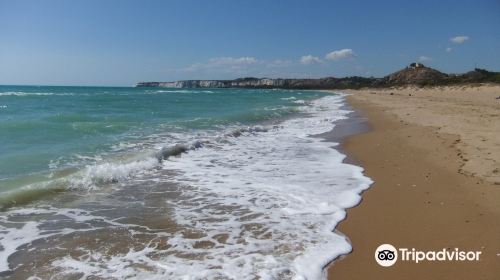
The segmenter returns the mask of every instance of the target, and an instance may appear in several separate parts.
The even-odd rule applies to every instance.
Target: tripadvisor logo
[[[398,253],[395,247],[389,244],[381,244],[375,251],[375,259],[379,265],[386,267],[387,267],[391,266],[395,264],[398,258]]]
[[[397,261],[399,256],[399,261],[407,261],[417,263],[424,261],[479,261],[482,251],[462,251],[457,248],[450,250],[444,249],[437,251],[419,251],[414,248],[410,249],[406,248],[399,248],[399,250],[390,244],[381,244],[375,251],[375,259],[378,264],[384,267],[388,267],[394,265]]]

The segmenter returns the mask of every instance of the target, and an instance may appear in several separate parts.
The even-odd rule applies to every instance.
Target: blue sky
[[[0,0],[0,84],[79,85],[133,85],[138,81],[164,81],[184,79],[229,79],[246,76],[267,77],[312,77],[360,75],[365,76],[383,76],[418,60],[442,71],[458,73],[477,67],[500,71],[500,0],[454,1],[271,1],[180,0],[176,1],[49,0],[45,1]]]

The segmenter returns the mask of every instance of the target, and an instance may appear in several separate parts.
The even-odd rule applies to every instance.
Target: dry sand
[[[408,88],[401,89],[349,91],[348,102],[367,118],[372,128],[369,132],[348,137],[342,147],[352,159],[364,167],[366,175],[375,181],[374,185],[363,194],[363,202],[358,206],[349,210],[347,219],[336,228],[351,239],[353,252],[330,266],[328,272],[330,279],[500,279],[500,181],[499,177],[500,145],[500,100],[495,98],[500,96],[500,86],[482,86],[478,87],[453,87],[425,89]],[[392,267],[386,268],[379,266],[374,259],[375,248],[384,243],[389,243],[397,247],[416,248],[420,250],[440,250],[444,248],[483,251],[479,262],[424,262],[420,263],[398,262]]]

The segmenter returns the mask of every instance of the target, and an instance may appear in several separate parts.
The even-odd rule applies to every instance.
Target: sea
[[[364,175],[361,167],[346,163],[337,143],[325,140],[321,135],[334,132],[338,123],[349,118],[350,110],[346,107],[344,94],[302,90],[260,89],[190,89],[110,87],[0,86],[0,279],[326,279],[325,267],[338,257],[352,251],[348,238],[334,228],[346,215],[346,209],[360,203],[360,193],[373,182]]]

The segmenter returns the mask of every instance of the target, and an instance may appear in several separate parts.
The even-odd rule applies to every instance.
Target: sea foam
[[[172,279],[325,279],[324,267],[335,258],[351,251],[351,246],[346,237],[333,231],[338,222],[345,218],[345,209],[360,203],[360,194],[373,182],[363,175],[363,169],[343,162],[345,156],[333,148],[338,144],[311,136],[330,131],[338,120],[346,118],[349,111],[342,109],[344,103],[342,95],[331,95],[307,103],[300,107],[302,115],[268,127],[231,128],[219,135],[195,141],[193,137],[186,137],[183,144],[174,145],[137,160],[91,165],[77,173],[75,185],[98,186],[102,183],[123,182],[146,188],[148,182],[154,184],[171,184],[179,186],[180,196],[164,202],[173,212],[169,214],[180,230],[168,233],[121,222],[82,210],[51,209],[55,215],[67,217],[77,224],[97,223],[97,227],[76,227],[48,232],[42,230],[43,222],[18,223],[17,230],[4,229],[0,234],[0,244],[5,249],[0,256],[0,270],[8,269],[7,259],[20,246],[41,238],[47,238],[46,234],[63,235],[79,230],[93,230],[109,226],[125,229],[132,236],[153,235],[151,242],[143,242],[141,247],[130,246],[127,253],[106,254],[99,249],[81,248],[84,253],[78,258],[66,255],[51,262],[58,276],[75,275],[79,277]],[[166,239],[165,246],[157,247],[153,241],[161,237]],[[149,177],[138,176],[149,170]],[[192,236],[186,235],[186,231],[198,233]],[[18,240],[26,231],[31,233]],[[6,216],[16,216],[14,211]]]
[[[360,203],[360,193],[371,185],[371,180],[362,174],[362,168],[344,163],[345,156],[331,147],[337,144],[309,136],[326,132],[332,129],[335,121],[345,118],[348,111],[342,109],[342,96],[328,96],[315,101],[301,109],[310,116],[291,119],[269,131],[241,137],[227,145],[221,145],[213,149],[202,149],[182,158],[176,158],[164,163],[165,168],[176,169],[181,175],[177,178],[180,184],[186,179],[198,188],[198,194],[192,200],[204,202],[194,207],[178,205],[176,213],[177,223],[204,229],[208,237],[230,232],[230,242],[221,245],[221,249],[210,251],[209,266],[192,273],[197,276],[210,275],[215,278],[237,276],[242,272],[268,279],[287,274],[297,279],[319,279],[323,277],[323,266],[340,255],[347,253],[352,249],[345,237],[332,232],[338,222],[345,218],[345,209]],[[178,243],[188,250],[192,250],[193,242],[181,238]],[[183,260],[175,260],[176,265],[202,264]],[[211,266],[221,266],[220,272],[207,268]],[[236,206],[238,211],[227,211]]]
[[[178,175],[166,180],[186,186],[184,199],[173,201],[176,224],[203,231],[202,237],[188,238],[181,233],[175,234],[168,241],[170,247],[160,259],[151,258],[152,249],[147,247],[142,250],[98,260],[81,261],[68,258],[56,261],[54,265],[68,270],[105,277],[109,275],[110,269],[120,277],[182,278],[237,279],[253,279],[257,277],[264,279],[321,279],[325,277],[323,269],[333,259],[350,251],[351,247],[347,238],[333,231],[338,222],[345,218],[345,209],[359,203],[361,192],[371,184],[370,179],[362,175],[362,168],[343,163],[344,156],[331,147],[337,145],[311,136],[332,130],[335,121],[345,118],[348,111],[340,109],[343,104],[341,96],[327,96],[301,108],[310,116],[287,120],[280,125],[266,130],[244,130],[234,134],[228,133],[230,137],[200,149],[187,151],[186,156],[169,158],[162,162],[163,168],[176,171]],[[125,269],[125,264],[136,262],[155,269],[148,277],[148,272]],[[209,244],[207,248],[200,248],[197,244]],[[183,257],[194,254],[200,256],[195,258]]]

